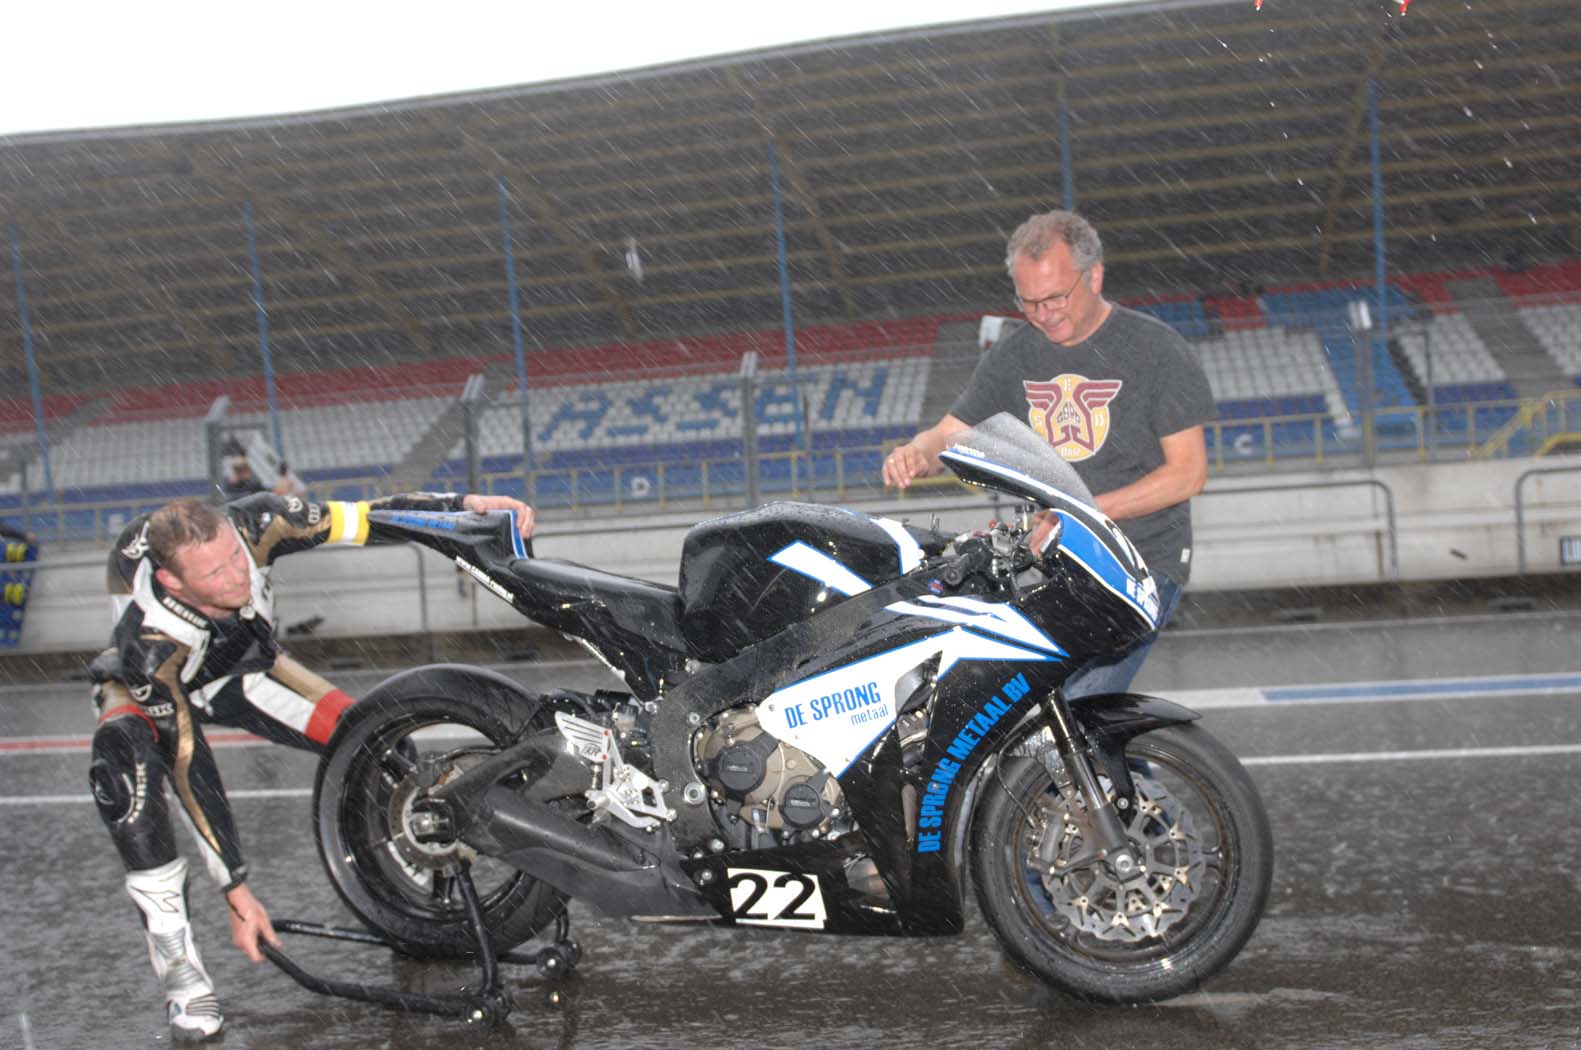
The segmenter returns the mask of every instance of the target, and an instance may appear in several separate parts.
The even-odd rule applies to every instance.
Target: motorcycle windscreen
[[[964,481],[1006,492],[1046,506],[1056,506],[1048,498],[1051,490],[1095,508],[1095,500],[1076,470],[1023,422],[1009,412],[1001,412],[955,436],[941,460]]]
[[[941,461],[963,480],[1019,497],[1055,511],[1062,518],[1061,551],[1081,565],[1091,576],[1121,598],[1151,627],[1156,626],[1159,608],[1156,586],[1139,552],[1117,525],[1096,509],[1095,500],[1073,467],[1020,419],[1008,413],[1000,413],[956,435],[953,444],[941,454]]]

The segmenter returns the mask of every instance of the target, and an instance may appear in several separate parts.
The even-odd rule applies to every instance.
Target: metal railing
[[[540,469],[479,472],[478,491],[521,497],[549,516],[597,511],[662,513],[674,509],[704,509],[744,505],[751,495],[744,455],[736,453],[721,456]],[[1548,436],[1581,429],[1581,392],[1557,391],[1537,402],[1507,399],[1377,411],[1375,449],[1416,462],[1467,457],[1497,439],[1505,455],[1532,454]],[[1249,468],[1270,471],[1359,463],[1364,448],[1357,429],[1322,413],[1220,420],[1205,425],[1212,473],[1221,474]],[[881,494],[881,459],[895,441],[884,443],[757,453],[758,483],[763,496],[839,502]],[[108,541],[132,516],[155,508],[179,492],[202,493],[202,485],[170,485],[165,494],[120,499],[55,502],[0,509],[7,518],[23,517],[27,528],[46,542]],[[365,499],[392,494],[388,473],[309,479],[316,498]],[[464,487],[458,477],[451,487]]]
[[[1503,458],[1511,455],[1511,447],[1519,437],[1523,439],[1521,452],[1537,452],[1552,437],[1581,427],[1581,390],[1556,390],[1525,402],[1509,421],[1472,452],[1473,459]]]
[[[1514,486],[1515,526],[1517,545],[1517,568],[1519,573],[1523,575],[1527,572],[1526,518],[1524,487],[1528,479],[1535,476],[1571,473],[1581,473],[1581,465],[1533,468],[1523,472],[1517,479]]]

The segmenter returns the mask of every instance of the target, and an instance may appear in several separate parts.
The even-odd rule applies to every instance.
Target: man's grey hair
[[[1012,233],[1007,244],[1006,267],[1013,277],[1015,258],[1023,255],[1034,260],[1038,259],[1060,242],[1068,244],[1077,268],[1085,272],[1103,261],[1102,243],[1096,230],[1086,219],[1074,212],[1058,210],[1032,215]]]

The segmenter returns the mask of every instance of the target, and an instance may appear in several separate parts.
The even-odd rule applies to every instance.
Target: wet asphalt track
[[[226,1048],[250,1048],[753,1047],[1567,1047],[1581,1046],[1581,825],[1574,812],[1581,776],[1581,617],[1546,614],[1426,622],[1167,635],[1137,687],[1200,704],[1208,727],[1244,758],[1264,795],[1277,837],[1277,870],[1269,912],[1240,958],[1196,994],[1141,1009],[1089,1006],[1062,998],[1009,968],[975,914],[963,938],[908,941],[634,925],[573,911],[584,960],[556,1009],[524,970],[509,970],[518,1006],[507,1027],[493,1031],[312,995],[269,966],[254,967],[230,946],[219,898],[200,875],[194,885],[198,934],[227,1009]],[[68,739],[41,749],[39,738],[89,732],[87,704],[77,686],[0,690],[0,876],[5,935],[0,957],[0,1047],[116,1049],[168,1045],[159,999],[119,868],[84,790],[85,753]],[[253,886],[275,915],[342,923],[349,921],[319,870],[308,827],[312,760],[275,747],[227,747],[220,757],[254,865]],[[387,951],[287,938],[287,949],[312,970],[417,990],[450,990],[474,978],[470,967],[402,962]],[[1398,698],[1399,685],[1360,688],[1352,702],[1280,688],[1308,683],[1411,682],[1412,698]],[[597,669],[528,667],[523,673],[593,684]],[[343,677],[352,692],[367,688],[366,676]]]

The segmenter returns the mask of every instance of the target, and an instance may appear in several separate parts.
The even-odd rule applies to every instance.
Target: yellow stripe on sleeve
[[[328,505],[330,512],[330,529],[326,544],[364,545],[368,539],[370,501],[346,502],[329,501]]]

